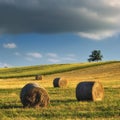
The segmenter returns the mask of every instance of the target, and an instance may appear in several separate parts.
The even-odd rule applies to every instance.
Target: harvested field
[[[46,119],[55,120],[84,120],[88,119],[103,120],[119,120],[120,118],[120,66],[120,62],[116,62],[118,63],[113,63],[88,67],[83,68],[66,72],[58,73],[53,74],[44,76],[44,80],[40,80],[36,81],[33,75],[30,77],[0,79],[0,110],[1,120],[25,120],[29,119],[34,120],[42,120]],[[50,103],[47,107],[43,108],[31,108],[23,109],[23,106],[19,97],[21,90],[26,84],[30,83],[34,83],[35,82],[45,88],[48,92],[50,99]],[[75,95],[76,87],[80,82],[84,82],[85,81],[94,81],[99,82],[103,85],[104,89],[104,99],[101,101],[90,102],[88,101],[83,101],[78,102]],[[53,79],[59,77],[57,76],[66,77],[69,83],[67,88],[58,89],[53,87]]]

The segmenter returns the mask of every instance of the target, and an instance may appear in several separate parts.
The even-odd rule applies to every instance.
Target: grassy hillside
[[[7,68],[1,69],[2,73],[0,73],[2,78],[9,77],[6,79],[0,79],[0,115],[0,119],[3,120],[119,120],[120,118],[120,62],[103,62],[99,63],[84,63],[55,65],[37,66],[26,67],[16,68]],[[28,109],[23,109],[20,100],[19,95],[22,87],[29,82],[35,82],[42,86],[48,91],[50,98],[50,104],[48,107],[44,108],[38,108],[36,109],[32,108]],[[75,93],[75,89],[77,85],[77,84],[82,81],[98,81],[102,83],[104,88],[104,92],[105,96],[103,101],[95,102],[89,102],[87,101],[83,102],[79,102],[76,100]],[[68,87],[66,88],[54,88],[53,85],[53,79],[57,77],[64,77],[69,80],[68,81]],[[43,70],[45,75],[43,80],[35,80],[34,74],[35,75],[36,74],[37,67],[40,73],[39,69]],[[27,74],[24,74],[28,77],[23,77],[25,76],[21,74],[25,72],[25,70]],[[28,74],[30,70],[30,69],[36,73],[30,72],[32,74]],[[14,70],[16,69],[19,70],[18,73]],[[10,77],[16,77],[14,78],[8,78]],[[14,76],[11,75],[14,73]],[[20,71],[21,68],[21,73]]]
[[[113,63],[117,63],[119,61],[110,61],[108,62],[89,63],[83,63],[67,64],[58,64],[48,65],[44,65],[32,66],[24,67],[8,68],[1,68],[0,71],[0,78],[12,78],[25,77],[29,77],[34,76],[38,74],[47,75],[58,73],[69,71],[75,70],[77,69],[81,69],[95,66],[109,64]]]

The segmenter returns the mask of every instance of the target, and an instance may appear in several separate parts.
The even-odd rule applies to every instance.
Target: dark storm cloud
[[[30,32],[39,33],[51,33],[70,32],[77,33],[82,36],[85,37],[92,38],[98,39],[102,36],[104,37],[103,38],[108,36],[113,35],[119,32],[120,28],[119,22],[120,18],[120,4],[119,0],[98,0],[100,1],[92,0],[0,0],[0,33],[7,33],[11,34],[20,33],[32,33]]]

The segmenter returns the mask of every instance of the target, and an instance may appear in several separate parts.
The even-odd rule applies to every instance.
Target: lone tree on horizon
[[[96,61],[97,61],[97,62],[102,60],[103,56],[104,55],[102,55],[100,50],[93,50],[91,56],[90,54],[88,60],[89,62]]]

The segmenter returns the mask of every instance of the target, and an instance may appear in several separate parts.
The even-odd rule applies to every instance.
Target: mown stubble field
[[[92,120],[119,120],[120,118],[120,62],[117,63],[115,63],[98,66],[91,67],[67,72],[49,75],[45,75],[43,79],[44,80],[37,80],[36,81],[34,77],[20,78],[16,78],[0,79],[0,119],[3,120],[56,120],[87,120],[85,119]],[[24,109],[21,104],[19,96],[21,89],[25,84],[30,83],[30,82],[34,83],[34,82],[45,88],[48,92],[50,97],[50,104],[48,107],[44,108],[28,108]],[[104,87],[104,99],[103,101],[95,102],[91,102],[86,101],[84,102],[78,102],[76,99],[75,95],[75,91],[77,84],[82,81],[98,81],[102,83]],[[65,77],[68,81],[68,87],[66,88],[54,88],[53,85],[53,79],[57,77]]]

